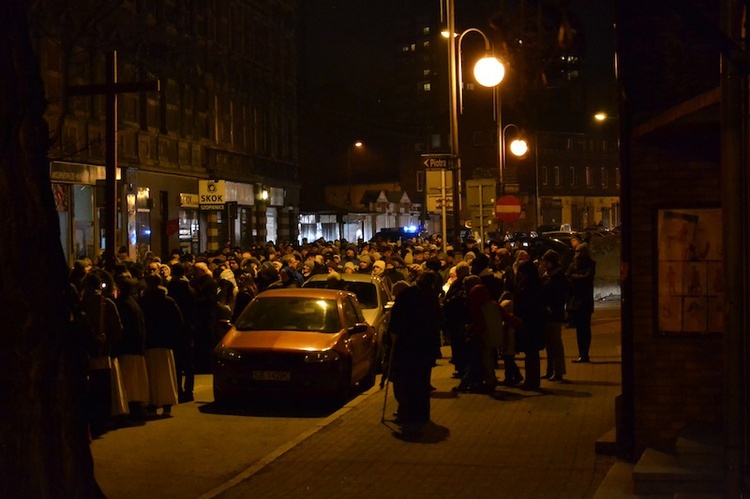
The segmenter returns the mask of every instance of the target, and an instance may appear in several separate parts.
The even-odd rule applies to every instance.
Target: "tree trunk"
[[[0,497],[102,497],[95,480],[82,403],[85,395],[86,369],[84,352],[71,321],[67,266],[61,247],[59,224],[52,194],[47,160],[48,144],[47,128],[43,115],[46,103],[37,60],[31,45],[23,0],[6,0],[0,3],[0,196],[0,235],[0,263],[2,270],[0,281],[0,387]]]

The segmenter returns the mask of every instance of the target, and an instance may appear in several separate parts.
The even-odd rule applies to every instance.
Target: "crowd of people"
[[[560,255],[551,250],[534,262],[526,251],[493,241],[483,249],[471,238],[461,248],[444,250],[440,234],[396,243],[381,241],[355,243],[319,240],[300,244],[269,242],[242,249],[227,246],[220,252],[191,255],[175,250],[163,258],[148,253],[142,261],[131,261],[123,250],[110,268],[85,259],[76,261],[70,273],[71,302],[75,305],[73,316],[81,329],[89,366],[88,414],[92,437],[115,424],[129,424],[155,417],[169,417],[174,404],[192,401],[195,373],[211,373],[211,352],[229,326],[256,295],[268,289],[301,286],[314,274],[327,274],[329,287],[344,288],[342,273],[366,273],[380,276],[392,292],[394,303],[391,314],[386,371],[399,404],[397,419],[407,427],[418,427],[429,421],[430,372],[445,345],[450,345],[458,392],[492,393],[498,383],[538,390],[541,380],[562,381],[566,366],[561,331],[566,320],[577,329],[579,356],[574,362],[589,362],[595,266],[586,243],[577,244],[574,261],[567,270],[560,266]],[[539,351],[547,348],[546,374],[541,375]],[[499,383],[494,372],[502,359],[506,378]],[[525,379],[515,360],[517,354],[524,353]]]

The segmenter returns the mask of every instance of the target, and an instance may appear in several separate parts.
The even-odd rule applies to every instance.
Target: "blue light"
[[[149,229],[144,229],[143,232],[144,235],[150,236],[151,234],[151,230]]]
[[[414,233],[418,232],[418,227],[413,225],[409,225],[411,226],[405,226],[403,229],[405,233]]]

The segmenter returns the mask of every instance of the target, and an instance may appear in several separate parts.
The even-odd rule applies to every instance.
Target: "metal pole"
[[[535,143],[535,149],[534,153],[535,159],[535,192],[536,224],[537,228],[542,225],[541,222],[541,205],[539,195],[539,164],[538,151],[539,135],[537,132],[534,137]]]
[[[497,85],[494,89],[496,105],[496,121],[498,133],[498,158],[500,195],[502,196],[505,191],[504,177],[505,159],[505,155],[504,132],[502,122],[502,106],[500,85]]]
[[[458,132],[458,98],[457,94],[458,84],[458,66],[456,41],[454,37],[455,31],[455,19],[454,0],[446,0],[447,29],[449,41],[448,45],[449,71],[450,120],[451,152],[455,163],[454,167],[453,182],[453,221],[455,248],[459,249],[461,243],[460,236],[461,179],[461,167]]]
[[[441,250],[446,253],[446,247],[448,239],[447,236],[447,198],[446,191],[446,170],[442,168],[441,173],[441,226],[443,238],[443,244]]]
[[[110,51],[105,56],[105,80],[107,84],[107,90],[105,96],[106,107],[105,130],[106,140],[105,153],[106,157],[105,164],[105,237],[104,262],[107,269],[113,271],[115,263],[115,251],[116,239],[115,235],[117,214],[117,183],[116,179],[117,167],[117,143],[116,139],[117,129],[117,95],[115,85],[117,81],[117,51]]]

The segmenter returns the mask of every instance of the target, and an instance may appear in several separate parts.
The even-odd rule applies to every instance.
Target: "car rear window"
[[[242,331],[273,330],[304,331],[327,333],[334,333],[340,331],[342,327],[336,300],[327,300],[308,298],[275,297],[271,298],[259,296],[248,307],[237,320],[235,328]]]
[[[346,290],[355,294],[361,307],[365,309],[372,309],[378,307],[378,301],[377,290],[374,284],[370,282],[345,281]],[[328,283],[324,280],[312,280],[305,283],[304,287],[326,288]]]

